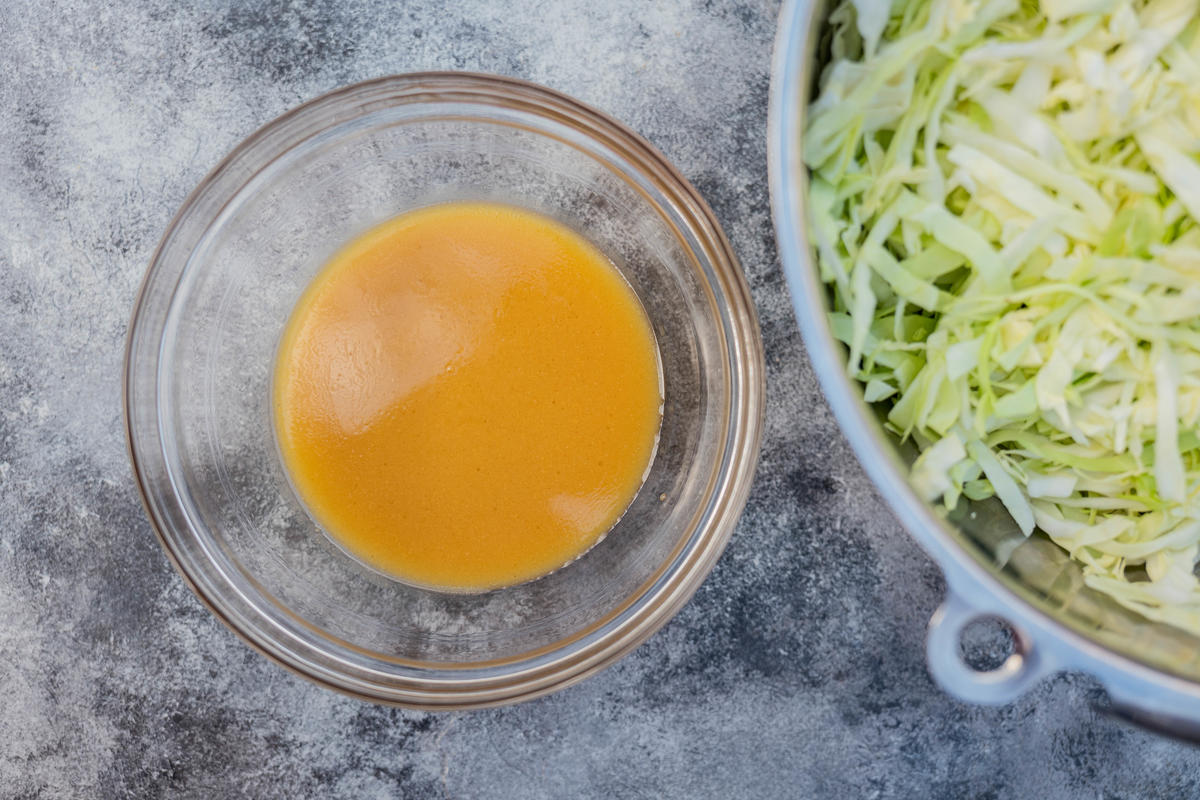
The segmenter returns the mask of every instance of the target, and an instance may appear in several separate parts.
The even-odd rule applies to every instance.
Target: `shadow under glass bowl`
[[[764,404],[762,346],[753,304],[732,250],[703,199],[656,150],[623,125],[561,94],[516,80],[462,73],[429,73],[384,78],[335,91],[288,113],[251,136],[204,180],[172,221],[153,259],[134,310],[126,362],[126,421],[132,460],[148,512],[165,549],[196,593],[217,615],[262,652],[315,681],[364,698],[422,708],[458,708],[518,701],[561,688],[612,662],[646,638],[680,608],[715,564],[744,506],[756,464]],[[617,526],[582,558],[536,581],[480,594],[453,594],[415,587],[382,576],[348,556],[319,531],[290,487],[272,434],[270,385],[277,342],[296,300],[333,253],[357,234],[410,209],[459,200],[502,202],[556,218],[594,243],[614,262],[641,299],[657,336],[663,372],[664,402],[660,443],[646,481]]]

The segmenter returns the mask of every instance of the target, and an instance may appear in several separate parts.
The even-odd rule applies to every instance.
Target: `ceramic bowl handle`
[[[927,638],[927,662],[931,675],[944,691],[964,701],[978,704],[999,705],[1012,702],[1042,679],[1056,670],[1055,665],[1023,630],[994,613],[973,607],[949,589],[942,604],[931,617]],[[990,617],[1000,618],[1014,633],[1014,649],[1005,662],[993,670],[978,671],[963,661],[960,644],[962,632],[973,621]]]

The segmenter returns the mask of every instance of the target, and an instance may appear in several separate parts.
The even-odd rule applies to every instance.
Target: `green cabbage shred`
[[[952,510],[961,499],[999,498],[1026,536],[1037,527],[1081,564],[1087,584],[1147,617],[1200,634],[1200,434],[1200,2],[1182,0],[840,0],[829,16],[828,57],[808,119],[803,145],[810,178],[810,229],[822,278],[833,290],[832,330],[849,349],[848,369],[865,387],[866,400],[888,404],[887,427],[920,447],[910,478],[919,494]]]

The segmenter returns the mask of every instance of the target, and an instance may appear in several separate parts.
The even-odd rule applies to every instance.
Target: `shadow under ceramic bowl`
[[[555,92],[516,80],[455,72],[382,78],[325,95],[273,121],[243,143],[201,183],[174,219],[153,259],[133,314],[126,364],[126,419],[132,459],[149,514],[168,554],[192,587],[220,618],[267,655],[317,682],[366,698],[428,709],[488,705],[525,699],[568,685],[628,652],[673,615],[710,571],[744,506],[756,463],[764,400],[762,348],[754,309],[734,255],[711,212],[691,186],[646,141],[606,116]],[[319,531],[290,486],[271,431],[271,384],[278,340],[297,299],[330,256],[352,237],[406,210],[456,200],[502,202],[561,220],[598,246],[618,267],[646,307],[659,345],[665,389],[660,444],[644,485],[616,527],[580,559],[536,581],[480,594],[454,594],[416,587],[381,576],[348,556]]]

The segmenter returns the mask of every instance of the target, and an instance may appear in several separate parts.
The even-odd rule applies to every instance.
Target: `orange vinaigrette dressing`
[[[647,316],[632,289],[599,250],[560,223],[530,212],[495,204],[452,203],[403,214],[359,237],[334,256],[297,303],[279,346],[274,383],[274,415],[280,451],[295,488],[311,514],[332,538],[368,565],[408,582],[442,589],[475,591],[515,584],[546,574],[580,556],[607,532],[631,502],[649,469],[660,423],[662,393],[657,348]]]

